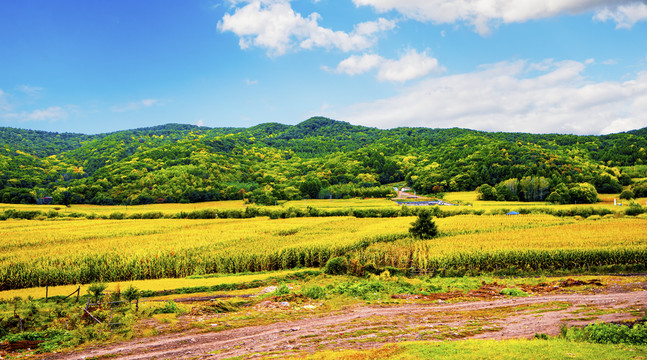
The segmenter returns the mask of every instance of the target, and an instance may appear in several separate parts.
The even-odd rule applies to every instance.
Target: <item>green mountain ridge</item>
[[[358,196],[387,196],[394,192],[388,184],[404,181],[420,193],[473,190],[483,184],[496,185],[511,179],[542,179],[542,198],[562,184],[569,186],[586,182],[594,185],[598,192],[618,192],[635,177],[642,177],[647,156],[647,128],[616,134],[597,136],[488,132],[465,129],[400,128],[385,130],[360,126],[320,117],[315,117],[295,125],[266,123],[247,128],[211,128],[180,124],[173,124],[93,135],[0,128],[0,201],[6,203],[32,203],[42,196],[52,196],[57,203],[134,204],[157,202],[188,202],[245,198],[252,202],[273,203],[278,200]],[[516,185],[509,183],[510,188],[516,192]]]

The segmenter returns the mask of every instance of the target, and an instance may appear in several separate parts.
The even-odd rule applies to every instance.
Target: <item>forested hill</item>
[[[590,182],[599,192],[618,192],[646,167],[647,129],[603,136],[543,135],[520,133],[494,133],[461,129],[400,128],[387,130],[357,126],[316,116],[295,126],[267,123],[248,128],[211,128],[174,124],[97,135],[63,134],[0,127],[0,202],[36,202],[38,198],[51,195],[56,203],[137,204],[156,202],[189,202],[245,198],[257,203],[272,203],[276,200],[354,196],[388,196],[393,190],[387,184],[405,182],[420,193],[472,190],[483,184],[495,185],[505,183],[520,199],[531,200],[523,191],[516,193],[516,187],[522,180],[540,184],[542,199],[561,185],[568,187]]]

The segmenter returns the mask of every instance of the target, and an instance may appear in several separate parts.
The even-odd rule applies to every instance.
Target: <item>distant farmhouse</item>
[[[438,200],[434,201],[396,201],[397,205],[417,206],[455,206],[455,204],[445,202],[441,200]]]
[[[38,205],[48,205],[52,204],[53,198],[51,197],[42,197],[44,198],[39,198],[37,202]]]

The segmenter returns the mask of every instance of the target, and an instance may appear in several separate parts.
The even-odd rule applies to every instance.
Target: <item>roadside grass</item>
[[[514,340],[478,340],[423,342],[412,342],[393,344],[388,344],[376,349],[366,350],[324,351],[309,355],[299,355],[288,359],[307,359],[316,360],[339,359],[355,360],[374,359],[392,359],[396,360],[435,359],[451,360],[490,359],[511,360],[526,359],[530,360],[575,359],[587,360],[592,359],[641,359],[647,356],[647,346],[629,345],[609,345],[568,342],[560,339],[544,340],[535,340],[518,339]]]

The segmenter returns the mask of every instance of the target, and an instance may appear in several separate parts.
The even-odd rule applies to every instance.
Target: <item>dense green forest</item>
[[[194,202],[215,200],[242,199],[272,205],[275,201],[307,198],[380,197],[394,195],[390,183],[405,182],[419,193],[428,194],[451,191],[479,190],[483,198],[503,200],[546,200],[563,203],[586,199],[590,190],[604,193],[616,193],[632,183],[632,178],[644,177],[647,160],[647,129],[603,136],[543,135],[520,133],[493,133],[462,129],[401,128],[382,130],[316,117],[294,126],[270,123],[247,128],[210,128],[175,124],[97,135],[63,134],[0,127],[0,203],[35,203],[40,197],[51,196],[55,203],[142,204],[157,202]],[[636,191],[647,187],[644,183],[636,183]]]

